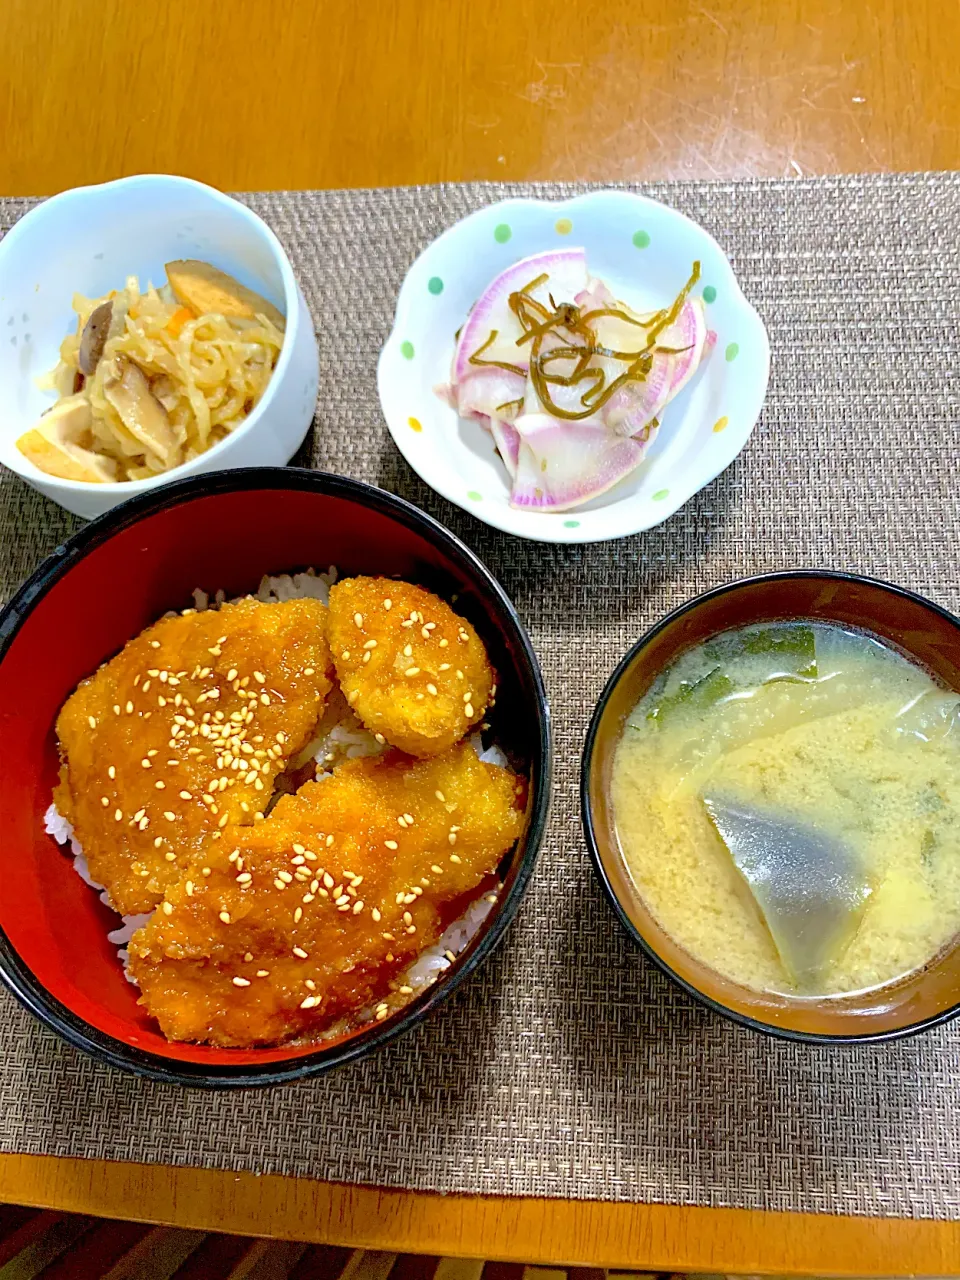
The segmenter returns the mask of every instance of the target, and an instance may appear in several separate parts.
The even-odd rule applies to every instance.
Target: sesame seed
[[[221,922],[227,925],[231,923],[231,918],[228,911],[224,910],[219,913],[219,918]],[[207,868],[205,871],[209,873]]]
[[[326,837],[325,844],[326,847],[331,847],[334,842],[334,836],[331,834]]]
[[[232,980],[233,985],[240,987],[248,987],[251,985],[249,980],[240,976],[235,976]]]
[[[173,913],[173,907],[170,902],[164,901],[162,904],[162,910],[164,914],[168,916]]]
[[[416,933],[416,925],[410,925],[405,931],[408,935]]]
[[[377,639],[371,639],[366,641],[363,647],[366,650],[372,650],[376,648],[378,644]]]
[[[160,642],[154,639],[150,641],[151,647],[156,648],[161,648]]]
[[[125,710],[127,714],[132,714],[134,709],[132,701],[128,700],[125,705]]]
[[[138,824],[140,831],[146,830],[149,825],[149,818],[145,816],[139,820]]]
[[[356,701],[359,696],[359,691],[355,689],[350,692],[347,699],[349,705],[353,705]]]
[[[474,715],[474,708],[471,703],[467,703],[464,708],[465,715],[469,718]]]
[[[430,870],[436,874],[442,874],[442,868],[436,864],[432,864]]]
[[[261,970],[256,971],[256,977],[261,978],[265,977],[269,975],[269,971],[261,969]]]
[[[300,1004],[300,1009],[309,1009],[315,1007],[319,1002],[319,998],[311,995],[306,997]]]
[[[414,677],[420,673],[420,667],[412,666],[404,671],[404,675],[407,677]]]
[[[166,820],[170,821],[174,821],[177,815],[172,811],[164,811],[163,815]]]
[[[265,683],[266,679],[265,675],[261,672],[259,670],[255,670],[253,673],[254,678],[258,683],[263,684]]]
[[[245,871],[236,876],[236,882],[243,885],[249,884],[252,879],[251,873]]]
[[[378,732],[374,734],[375,739],[379,744],[383,745],[386,740],[384,736]]]
[[[185,890],[188,896],[193,896],[194,885],[192,880],[188,880],[185,885]]]
[[[405,995],[412,994],[413,988],[409,986],[401,986],[399,989],[399,993]]]
[[[456,843],[457,837],[455,832],[451,831],[448,835],[448,841],[450,845],[454,845]]]
[[[463,861],[459,856],[455,854],[450,854],[449,861],[455,864],[459,864]]]
[[[159,849],[162,845],[163,841],[163,837],[157,836],[154,840],[154,847]]]
[[[148,758],[144,757],[141,761],[141,766],[146,769],[152,768],[151,762]]]
[[[121,709],[119,704],[114,704],[113,708],[115,715],[120,715]]]
[[[412,914],[408,911],[404,911],[402,918],[405,925],[410,925],[412,922]]]
[[[364,904],[363,900],[357,900],[353,906],[353,914],[359,914],[363,910]]]
[[[299,923],[299,922],[303,914],[302,909],[299,905],[295,910],[293,918],[295,923]]]
[[[427,683],[427,692],[432,696],[437,696],[438,692],[437,687],[431,683]]]
[[[96,728],[97,724],[96,718],[92,715],[88,715],[88,721],[89,727],[92,729]]]
[[[354,622],[357,627],[362,627],[363,623],[363,617],[361,613],[357,612],[354,615]]]
[[[308,959],[308,953],[304,950],[298,946],[294,946],[292,950],[295,955],[299,958],[304,959]]]
[[[181,790],[179,794],[180,798],[188,801],[193,799],[192,795],[189,791],[185,790]]]
[[[121,809],[117,808],[114,813],[114,817],[117,822],[122,821],[123,814]]]
[[[176,854],[171,851],[167,851],[164,855],[165,860],[169,862],[174,862],[176,859]]]
[[[101,803],[105,808],[109,807],[110,801],[108,796],[102,796],[101,799]]]
[[[392,598],[385,598],[383,602],[383,606],[385,610],[389,611],[392,607]]]
[[[383,843],[385,843],[386,848],[393,850],[397,850],[399,846],[397,841],[391,840],[387,840]]]
[[[452,964],[456,958],[455,954],[450,950],[445,950],[444,955]]]
[[[381,912],[376,908],[372,908],[371,914],[373,919],[375,923],[380,922],[381,918]]]
[[[275,888],[279,890],[284,890],[286,886],[284,882],[278,878],[276,878],[273,883]]]
[[[435,795],[436,799],[441,803],[445,803],[445,797],[444,793],[439,790],[435,790]]]
[[[496,904],[497,898],[495,894],[486,895],[486,901],[491,904]]]

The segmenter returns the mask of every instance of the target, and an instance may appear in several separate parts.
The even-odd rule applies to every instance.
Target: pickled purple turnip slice
[[[517,469],[510,501],[515,508],[545,511],[563,511],[582,504],[606,492],[638,466],[647,450],[645,444],[613,433],[597,422],[565,422],[544,414],[523,414],[514,425],[519,437]]]
[[[499,275],[484,292],[473,308],[460,333],[453,362],[453,381],[458,384],[477,369],[469,360],[488,340],[494,330],[498,337],[483,351],[482,360],[487,363],[496,360],[527,369],[530,355],[529,343],[518,349],[517,340],[524,332],[509,305],[510,294],[520,291],[539,276],[547,275],[548,279],[529,291],[529,296],[549,308],[551,294],[555,302],[572,301],[587,284],[586,254],[582,247],[534,255],[514,264]]]
[[[490,422],[490,428],[499,453],[512,480],[516,477],[521,439],[519,434],[514,425],[507,421],[497,418],[492,418]]]

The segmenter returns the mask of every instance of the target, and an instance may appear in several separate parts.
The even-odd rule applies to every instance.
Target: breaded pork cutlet
[[[172,615],[149,627],[75,690],[56,721],[62,764],[55,802],[83,847],[92,878],[105,886],[118,912],[132,914],[150,911],[187,867],[203,842],[227,825],[251,821],[267,807],[277,775],[312,736],[332,681],[325,606],[313,598],[268,604],[249,598],[213,610]]]
[[[347,700],[365,726],[388,743],[423,759],[448,749],[480,722],[495,692],[495,676],[482,643],[472,626],[437,596],[415,585],[374,577],[353,577],[336,584],[330,591],[330,643],[338,678]]]
[[[396,753],[346,762],[332,774],[280,799],[268,817],[250,827],[225,829],[221,840],[207,842],[194,869],[169,890],[159,910],[130,943],[130,968],[143,993],[142,1001],[170,1039],[245,1047],[319,1035],[332,1024],[370,1010],[380,1019],[410,995],[401,977],[418,953],[435,942],[520,835],[524,785],[509,769],[481,762],[470,745],[462,745],[424,762]]]

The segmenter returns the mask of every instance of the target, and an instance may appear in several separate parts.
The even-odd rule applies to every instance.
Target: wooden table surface
[[[445,180],[715,178],[960,167],[960,5],[932,0],[710,0],[641,6],[630,0],[550,3],[534,0],[369,0],[353,3],[170,0],[150,5],[110,0],[4,0],[0,8],[0,193],[41,194],[139,171],[176,171],[234,190],[410,184]],[[587,1264],[870,1274],[960,1274],[960,1225],[628,1205],[435,1196],[291,1180],[47,1158],[0,1157],[0,1199],[185,1225],[409,1251]]]

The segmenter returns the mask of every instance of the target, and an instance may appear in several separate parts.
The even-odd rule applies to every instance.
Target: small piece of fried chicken
[[[481,720],[495,692],[495,676],[482,643],[472,626],[438,597],[420,587],[383,578],[357,577],[338,582],[330,591],[330,643],[339,681],[350,705],[368,729],[409,754],[422,758],[435,755],[456,743]]]
[[[213,610],[172,615],[149,627],[78,687],[62,708],[57,723],[62,765],[54,803],[73,826],[94,879],[105,886],[118,912],[131,915],[150,911],[190,862],[201,842],[224,826],[249,821],[264,810],[273,792],[273,780],[311,737],[332,684],[332,665],[326,638],[326,607],[313,598],[268,604],[250,598]]]
[[[249,827],[226,829],[222,840],[206,843],[199,863],[167,894],[162,906],[130,942],[130,968],[143,993],[142,1001],[169,1039],[245,1047],[319,1036],[336,1022],[356,1022],[359,1014],[381,1019],[412,996],[402,977],[418,954],[436,941],[522,832],[524,783],[508,769],[481,762],[470,745],[462,745],[428,761],[414,761],[398,752],[346,762],[334,773],[281,798],[267,818]]]

